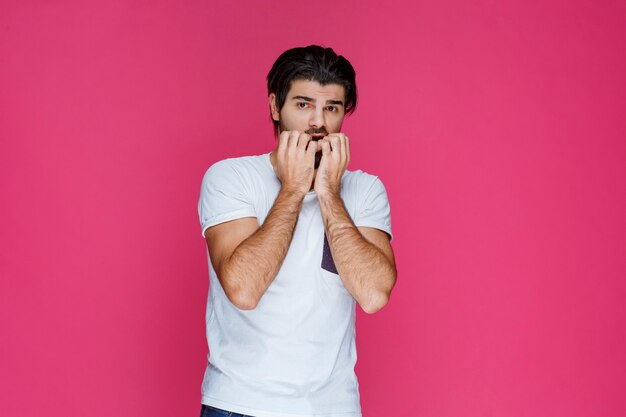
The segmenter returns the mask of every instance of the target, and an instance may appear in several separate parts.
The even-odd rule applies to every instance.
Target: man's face
[[[330,133],[340,132],[345,114],[345,88],[338,84],[328,84],[323,86],[316,81],[302,80],[293,80],[282,109],[278,112],[275,103],[275,94],[270,94],[270,101],[273,119],[279,122],[280,131],[287,131],[296,130],[307,133],[313,136],[313,140],[318,140]],[[315,164],[315,170],[319,165],[322,155],[321,151],[316,153]]]

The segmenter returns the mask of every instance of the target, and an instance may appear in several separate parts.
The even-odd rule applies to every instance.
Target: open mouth
[[[309,135],[312,137],[312,140],[316,140],[316,141],[321,139],[327,135],[324,133],[314,133]]]

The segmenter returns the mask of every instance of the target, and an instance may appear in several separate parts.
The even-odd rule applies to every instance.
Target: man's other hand
[[[350,160],[350,152],[349,139],[344,133],[332,133],[320,140],[322,152],[322,157],[315,179],[314,187],[315,191],[318,196],[323,195],[334,194],[339,195],[341,186],[341,180]]]
[[[295,192],[304,195],[310,190],[314,177],[314,169],[315,155],[318,145],[316,142],[311,143],[311,135],[294,130],[281,132],[278,140],[279,142],[276,155],[277,164],[276,171],[277,176],[281,182],[283,189]],[[308,146],[310,142],[312,146]]]

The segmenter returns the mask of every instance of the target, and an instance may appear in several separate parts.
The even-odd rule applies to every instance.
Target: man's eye
[[[336,107],[332,106],[328,106],[327,108],[332,112],[335,112],[336,111]]]
[[[302,102],[298,102],[300,103],[297,103],[298,108],[304,108],[309,104]]]

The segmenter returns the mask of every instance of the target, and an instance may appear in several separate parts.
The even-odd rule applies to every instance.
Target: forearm
[[[378,310],[386,304],[396,279],[396,271],[394,265],[379,248],[364,238],[351,219],[339,195],[333,194],[318,196],[320,204],[326,234],[337,271],[345,286],[362,308],[367,312],[373,312]]]
[[[237,246],[231,255],[224,262],[222,269],[222,281],[226,282],[231,294],[235,294],[240,303],[251,309],[254,308],[277,274],[289,248],[302,204],[303,196],[297,193],[281,189],[263,224],[251,235]]]

